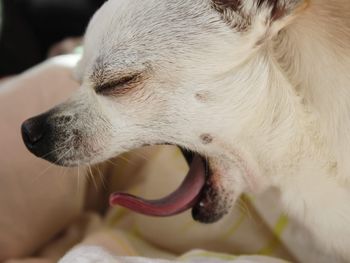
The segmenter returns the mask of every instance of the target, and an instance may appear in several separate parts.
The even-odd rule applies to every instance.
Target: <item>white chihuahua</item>
[[[97,163],[134,148],[153,144],[173,144],[194,153],[190,171],[183,185],[168,198],[151,203],[123,194],[113,194],[111,201],[146,214],[168,216],[192,207],[194,219],[204,223],[215,222],[227,214],[243,191],[257,193],[272,187],[279,188],[286,212],[303,222],[312,232],[316,240],[336,258],[350,259],[350,15],[350,0],[109,0],[97,13],[92,20],[86,34],[84,54],[76,72],[83,86],[70,100],[46,113],[25,122],[21,128],[25,142],[32,153],[60,165],[73,166],[84,163]]]

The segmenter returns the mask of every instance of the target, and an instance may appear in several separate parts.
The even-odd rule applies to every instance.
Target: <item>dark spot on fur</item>
[[[207,145],[208,144],[212,143],[213,141],[213,137],[209,134],[204,134],[200,136],[200,138],[203,144]]]
[[[240,0],[212,0],[212,7],[221,14],[224,21],[232,28],[233,28],[239,32],[243,32],[247,31],[250,27],[252,23],[252,17],[257,14],[243,9],[244,1]],[[268,24],[281,18],[285,16],[287,12],[286,9],[285,2],[280,0],[255,0],[255,4],[258,10],[262,8],[269,8],[271,11],[271,13],[267,23]],[[299,0],[292,0],[297,2],[301,0]]]
[[[234,11],[237,11],[241,5],[241,0],[213,0],[213,7],[219,11],[222,12],[224,11],[224,9],[228,8]]]
[[[258,7],[260,7],[264,5],[271,8],[271,21],[274,21],[279,19],[285,15],[285,7],[283,2],[282,4],[280,3],[284,1],[276,0],[257,0]]]
[[[241,9],[242,7],[242,1],[240,0],[213,0],[212,3],[212,7],[221,14],[223,21],[231,28],[237,31],[238,32],[244,32],[248,30],[251,24],[251,17],[243,13]],[[235,12],[235,15],[231,14]]]
[[[195,94],[195,98],[199,101],[204,102],[208,101],[208,93],[204,92],[199,92]]]

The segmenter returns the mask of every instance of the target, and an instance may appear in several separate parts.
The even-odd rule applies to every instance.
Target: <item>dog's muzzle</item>
[[[110,203],[113,206],[119,205],[145,215],[161,217],[166,217],[179,214],[192,208],[193,219],[203,223],[214,223],[221,219],[229,210],[231,202],[217,178],[217,174],[212,172],[208,159],[194,152],[182,150],[185,157],[189,165],[189,170],[183,182],[177,190],[166,197],[158,200],[146,200],[140,197],[124,193],[118,192],[111,195]],[[69,115],[64,115],[51,111],[30,119],[24,122],[21,129],[24,142],[29,151],[38,157],[59,165],[67,166],[67,163],[62,163],[62,155],[58,152],[67,151],[68,147],[73,147],[69,151],[78,156],[77,152],[79,148],[74,148],[75,143],[81,144],[79,133],[72,137],[72,133],[71,129],[67,130],[75,120],[73,116]],[[67,137],[73,144],[66,145]],[[66,160],[70,158],[65,156]]]

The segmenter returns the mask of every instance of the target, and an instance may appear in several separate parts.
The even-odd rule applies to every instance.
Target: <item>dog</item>
[[[193,218],[203,223],[213,223],[225,216],[243,192],[256,194],[273,187],[279,190],[286,213],[300,221],[310,230],[318,244],[335,258],[350,259],[350,204],[350,132],[350,2],[346,0],[150,0],[109,0],[93,17],[87,30],[84,42],[84,53],[75,73],[82,86],[71,99],[43,114],[28,120],[22,126],[22,133],[25,144],[32,153],[53,163],[64,166],[95,164],[132,149],[149,145],[168,144],[180,146],[192,161],[189,174],[182,187],[169,198],[152,205],[144,201],[145,209],[139,208],[143,200],[120,193],[111,197],[111,201],[149,215],[170,216],[192,207]]]

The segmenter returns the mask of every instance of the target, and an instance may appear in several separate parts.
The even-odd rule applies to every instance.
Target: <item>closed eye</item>
[[[137,82],[139,78],[139,74],[133,74],[135,75],[131,75],[120,78],[119,79],[107,82],[96,87],[95,90],[97,94],[106,95],[110,95],[118,91],[118,89],[121,89],[129,86],[132,84]]]

